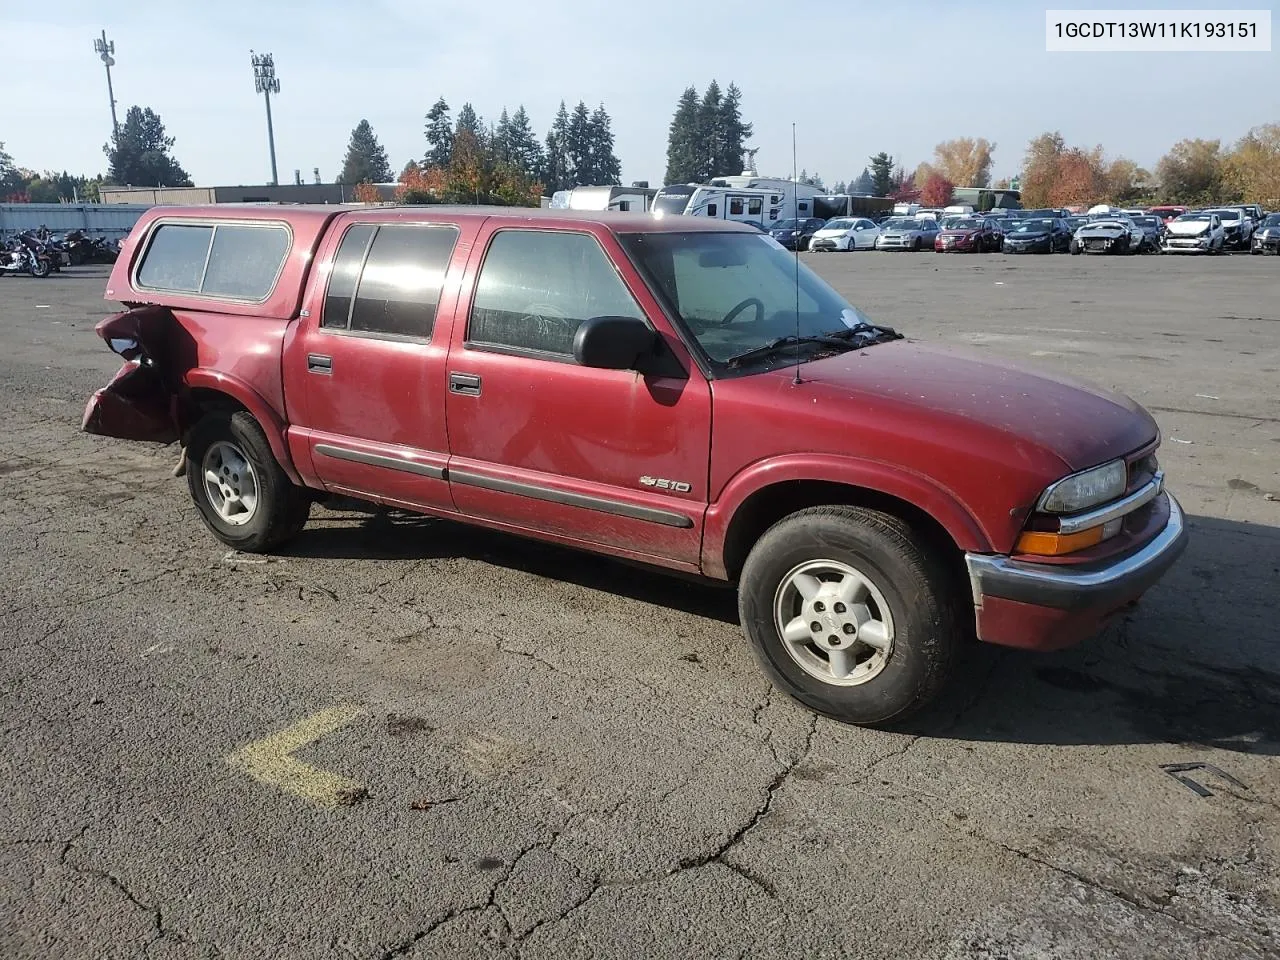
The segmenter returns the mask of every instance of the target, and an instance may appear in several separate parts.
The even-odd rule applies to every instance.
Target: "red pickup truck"
[[[154,207],[139,221],[114,267],[105,296],[129,308],[99,324],[98,333],[126,360],[118,376],[88,401],[84,429],[126,439],[182,443],[189,491],[208,530],[239,551],[270,551],[301,532],[315,499],[334,493],[464,521],[737,585],[742,628],[777,686],[817,711],[858,724],[900,718],[938,693],[965,638],[1049,650],[1082,640],[1159,578],[1185,546],[1183,513],[1163,488],[1157,424],[1133,401],[1057,377],[908,339],[868,318],[773,240],[745,226],[697,218],[492,208]]]

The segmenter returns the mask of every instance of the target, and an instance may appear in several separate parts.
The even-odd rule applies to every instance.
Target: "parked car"
[[[1253,223],[1243,208],[1233,206],[1206,209],[1199,212],[1215,215],[1220,219],[1224,233],[1224,244],[1227,249],[1250,249],[1253,228]]]
[[[1130,218],[1135,225],[1142,231],[1144,238],[1143,244],[1138,252],[1155,253],[1161,252],[1165,228],[1163,221],[1154,215],[1141,214]]]
[[[1252,239],[1251,248],[1251,254],[1280,254],[1280,214],[1274,213],[1265,216],[1255,229]]]
[[[928,218],[899,218],[887,219],[881,226],[879,235],[875,242],[875,250],[905,250],[918,251],[924,249],[932,249],[939,232],[939,224],[935,220]]]
[[[1197,212],[1184,214],[1166,225],[1166,230],[1162,249],[1166,253],[1189,253],[1220,254],[1225,247],[1225,233],[1220,219],[1215,213]]]
[[[218,207],[153,207],[142,214],[109,279],[104,298],[129,305],[96,328],[125,365],[85,407],[85,431],[127,439],[178,443],[195,512],[214,537],[235,550],[267,554],[303,532],[314,499],[343,494],[736,585],[742,629],[777,688],[822,713],[853,723],[886,723],[927,703],[940,691],[968,637],[1025,648],[1060,648],[1088,636],[1154,584],[1187,542],[1184,517],[1156,460],[1161,435],[1151,415],[1126,397],[956,348],[913,341],[865,316],[809,268],[746,225],[695,217],[645,218],[623,213],[459,207]],[[416,584],[423,610],[447,603],[424,576]],[[608,609],[588,629],[608,632]]]
[[[869,219],[860,217],[843,217],[830,220],[820,229],[814,233],[809,245],[809,249],[816,252],[841,250],[850,251],[861,249],[873,249],[880,231],[876,224]]]
[[[1150,207],[1147,211],[1148,214],[1160,217],[1162,221],[1166,224],[1187,212],[1189,208],[1184,206],[1172,205]]]
[[[970,252],[979,253],[999,250],[1001,242],[1001,232],[994,222],[987,218],[970,216],[968,217],[950,217],[946,219],[935,240],[934,249],[939,252]]]
[[[1070,250],[1072,231],[1067,222],[1061,218],[1037,218],[1022,220],[1014,227],[1003,235],[1002,251],[1009,254],[1026,253],[1043,253],[1066,252]]]
[[[1139,252],[1145,243],[1144,233],[1130,220],[1123,216],[1107,214],[1092,218],[1075,232],[1073,252],[1092,254],[1130,254]]]
[[[810,242],[815,233],[824,226],[826,221],[819,218],[807,218],[797,219],[793,218],[779,221],[770,228],[769,234],[786,249],[803,251],[809,249]]]

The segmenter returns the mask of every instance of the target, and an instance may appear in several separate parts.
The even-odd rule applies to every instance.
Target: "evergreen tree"
[[[112,141],[103,148],[109,160],[108,179],[117,184],[144,186],[191,186],[191,179],[170,153],[175,141],[166,135],[160,117],[149,108],[131,106],[118,132],[113,134]]]
[[[716,176],[741,172],[737,169],[725,170],[717,168],[717,164],[723,154],[726,138],[723,121],[723,97],[717,81],[713,79],[704,94],[698,110],[698,150],[699,162],[697,182],[705,182]]]
[[[871,174],[868,168],[864,167],[864,169],[857,179],[853,181],[849,184],[849,192],[861,194],[870,194],[874,192],[874,182]]]
[[[684,90],[679,99],[669,130],[665,183],[669,184],[697,182],[700,170],[698,160],[698,126],[700,103],[696,89],[691,86]]]
[[[595,183],[594,159],[592,155],[591,128],[590,115],[584,102],[580,101],[574,109],[570,117],[565,144],[565,152],[567,157],[569,186],[588,185]]]
[[[589,127],[590,155],[592,163],[592,184],[605,185],[619,185],[621,181],[621,168],[620,163],[614,152],[614,136],[611,129],[611,119],[601,103],[590,116]]]
[[[543,151],[535,136],[527,112],[522,104],[511,117],[507,129],[507,141],[511,165],[525,177],[536,180],[542,179],[544,175]]]
[[[871,191],[876,197],[886,197],[894,188],[894,162],[892,157],[883,151],[870,158],[870,173],[872,182]]]
[[[385,183],[392,181],[392,173],[385,150],[378,141],[367,119],[362,119],[352,132],[347,152],[337,182],[344,184],[371,183]]]
[[[25,184],[24,179],[15,166],[11,156],[4,149],[4,143],[0,141],[0,201],[13,194],[21,193]]]
[[[422,166],[444,168],[448,166],[451,160],[453,144],[453,129],[450,119],[450,108],[442,96],[432,107],[426,115],[426,128],[425,133],[428,147],[423,160]]]
[[[569,134],[570,118],[565,104],[562,100],[546,140],[544,185],[548,193],[572,187],[570,166],[567,153]]]
[[[466,102],[459,110],[454,132],[455,138],[464,132],[472,134],[478,139],[482,139],[484,130],[480,119],[470,102]]]
[[[512,157],[510,137],[510,118],[504,105],[498,121],[491,135],[491,149],[495,160],[504,163],[510,163]]]
[[[715,158],[713,174],[739,174],[743,168],[743,156],[746,144],[753,134],[753,124],[743,122],[741,112],[741,90],[731,82],[726,91],[720,107],[720,129],[721,143],[719,153]]]
[[[837,181],[832,188],[833,193],[838,195],[848,193],[848,187],[845,181]]]

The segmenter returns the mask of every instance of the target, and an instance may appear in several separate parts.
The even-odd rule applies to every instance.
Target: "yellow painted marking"
[[[359,782],[332,772],[319,769],[295,759],[291,754],[346,726],[364,714],[364,710],[356,706],[344,705],[320,711],[276,733],[245,745],[227,757],[227,762],[260,782],[294,794],[320,807],[332,808],[351,804],[364,797],[368,790]]]

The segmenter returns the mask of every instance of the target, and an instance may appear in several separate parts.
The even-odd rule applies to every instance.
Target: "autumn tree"
[[[919,202],[921,191],[915,180],[914,174],[909,174],[899,167],[894,174],[888,197],[898,202]]]
[[[1280,124],[1266,124],[1252,129],[1236,143],[1223,161],[1223,179],[1228,188],[1245,202],[1261,204],[1273,209],[1280,204]]]
[[[872,181],[872,193],[878,197],[887,197],[893,188],[894,159],[884,151],[870,157],[870,173]]]
[[[392,172],[385,150],[378,141],[367,119],[362,119],[353,130],[349,142],[348,149],[337,182],[343,184],[372,183],[385,183],[392,180]]]
[[[149,108],[130,106],[124,121],[103,149],[109,161],[108,179],[115,184],[164,187],[171,186],[191,186],[191,179],[171,154],[175,139],[166,135],[160,116]]]
[[[933,172],[923,183],[920,193],[920,203],[930,207],[944,207],[951,203],[955,184],[938,172]]]
[[[1223,196],[1223,160],[1220,140],[1185,139],[1175,144],[1159,162],[1156,169],[1162,200],[1193,204],[1210,204],[1218,202]]]
[[[370,182],[361,182],[357,184],[353,193],[353,198],[355,202],[365,204],[375,204],[383,202],[381,194],[376,186]]]
[[[964,186],[985,187],[989,185],[993,151],[996,145],[984,138],[961,137],[935,145],[933,169],[953,183]]]

